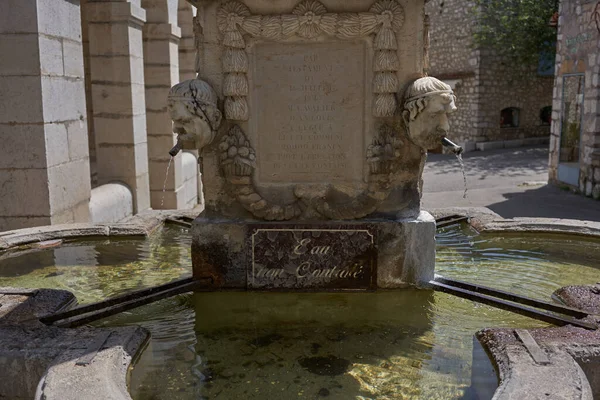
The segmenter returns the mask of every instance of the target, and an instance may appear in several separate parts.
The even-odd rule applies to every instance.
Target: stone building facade
[[[445,81],[453,87],[457,96],[458,111],[451,116],[451,136],[467,150],[512,147],[547,142],[550,131],[549,108],[552,103],[552,90],[553,80],[551,76],[539,76],[537,68],[525,69],[516,66],[489,49],[480,49],[473,46],[472,35],[476,25],[471,9],[476,5],[472,0],[430,0],[426,5],[430,26],[429,31],[430,41],[429,56],[430,64],[428,73]]]
[[[600,199],[600,24],[600,0],[563,0],[560,4],[558,27],[555,81],[553,97],[552,130],[550,146],[550,165],[549,178],[552,183],[560,185],[569,185],[587,196],[592,196],[596,199]]]
[[[185,152],[171,160],[167,151],[176,143],[167,109],[167,93],[173,84],[195,76],[194,9],[186,0],[39,0],[35,1],[3,0],[0,5],[0,95],[0,231],[33,226],[75,222],[101,222],[114,221],[150,208],[191,208],[198,204],[199,182],[196,154]]]

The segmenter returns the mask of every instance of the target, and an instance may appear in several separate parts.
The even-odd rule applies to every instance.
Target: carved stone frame
[[[220,6],[217,13],[218,27],[222,34],[222,44],[224,48],[222,63],[224,75],[223,94],[225,98],[225,116],[228,120],[247,121],[249,117],[248,96],[249,88],[247,76],[249,65],[244,34],[267,40],[282,41],[295,35],[304,39],[314,39],[323,35],[344,39],[354,39],[374,35],[373,43],[374,51],[373,103],[372,112],[374,117],[392,117],[397,107],[396,94],[399,88],[399,82],[396,74],[400,67],[397,51],[398,47],[396,36],[404,23],[404,9],[396,0],[378,0],[370,7],[368,12],[358,13],[328,13],[324,5],[316,0],[303,0],[289,14],[273,15],[253,15],[245,4],[237,1],[230,1]]]
[[[293,8],[290,14],[268,15],[253,15],[246,5],[238,1],[229,1],[217,7],[217,24],[221,35],[224,108],[225,118],[230,121],[250,121],[249,99],[249,77],[251,45],[258,41],[293,42],[295,37],[305,43],[325,38],[372,41],[373,65],[366,70],[373,73],[371,115],[377,118],[389,118],[395,114],[397,107],[396,93],[400,90],[397,74],[400,68],[397,38],[404,21],[404,8],[395,0],[378,0],[365,12],[343,13],[328,13],[324,5],[316,0],[303,0]],[[260,194],[261,190],[255,187],[254,176],[258,156],[241,126],[233,125],[221,137],[218,154],[218,163],[228,191],[235,197],[239,204],[256,218],[268,220],[286,220],[307,218],[330,219],[356,219],[371,214],[389,194],[391,174],[396,170],[398,149],[403,143],[396,131],[384,122],[377,128],[371,124],[371,139],[365,138],[366,154],[364,190],[344,203],[331,202],[326,194],[310,193],[303,192],[301,185],[293,189],[293,200],[288,198],[285,204],[273,203]],[[365,103],[367,114],[370,105]],[[251,37],[248,42],[244,35]]]

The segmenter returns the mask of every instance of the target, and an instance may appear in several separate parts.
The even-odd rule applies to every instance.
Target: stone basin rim
[[[147,238],[169,219],[188,218],[196,218],[200,212],[197,208],[192,210],[171,210],[165,211],[151,210],[140,213],[121,222],[101,224],[86,223],[51,225],[0,232],[0,255],[7,252],[29,245],[52,240],[67,240],[105,238]],[[507,219],[484,207],[452,207],[450,208],[440,208],[428,210],[436,219],[452,215],[464,216],[469,218],[469,224],[480,233],[551,233],[600,238],[600,222],[592,221],[552,218],[524,217]]]
[[[55,240],[67,240],[109,238],[145,238],[151,235],[169,219],[178,219],[184,217],[193,218],[200,212],[196,210],[170,210],[166,211],[150,210],[136,215],[118,223],[103,223],[99,224],[87,223],[52,225],[43,226],[0,232],[0,255],[43,242]]]

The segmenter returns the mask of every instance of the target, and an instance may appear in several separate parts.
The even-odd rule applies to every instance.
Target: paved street
[[[600,221],[600,202],[553,186],[546,185],[548,174],[548,150],[546,146],[496,150],[483,152],[471,152],[463,155],[467,181],[467,199],[463,198],[464,189],[463,178],[458,160],[454,155],[429,154],[424,173],[424,193],[421,206],[425,209],[449,207],[487,207],[505,218],[520,217],[551,217]]]

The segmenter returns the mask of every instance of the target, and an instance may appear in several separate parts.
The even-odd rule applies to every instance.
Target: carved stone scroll
[[[223,93],[225,97],[225,114],[227,119],[244,121],[249,119],[248,98],[248,58],[245,50],[246,46],[243,33],[269,40],[282,40],[294,35],[306,39],[313,39],[322,35],[348,39],[373,35],[374,55],[374,74],[373,85],[374,101],[372,113],[376,117],[392,117],[397,107],[395,94],[399,85],[396,73],[399,69],[396,34],[400,31],[404,21],[404,10],[396,0],[379,0],[365,13],[328,13],[324,5],[316,0],[304,0],[295,7],[290,14],[274,15],[253,15],[243,3],[236,1],[227,2],[220,7],[217,15],[219,28],[223,36],[223,45],[225,49],[222,62],[225,79]]]

